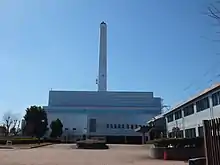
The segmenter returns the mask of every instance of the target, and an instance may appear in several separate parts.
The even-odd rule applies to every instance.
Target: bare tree
[[[4,125],[6,129],[4,130],[6,130],[5,135],[8,136],[10,135],[8,134],[17,135],[20,131],[19,127],[20,125],[20,119],[19,121],[17,115],[13,114],[9,112],[6,112],[3,117],[3,122],[4,122],[3,126]]]
[[[216,5],[212,4],[211,3],[208,7],[208,16],[215,19],[220,23],[220,10]]]

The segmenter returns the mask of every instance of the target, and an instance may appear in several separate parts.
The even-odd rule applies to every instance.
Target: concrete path
[[[110,145],[110,149],[106,150],[85,150],[75,149],[75,145],[67,144],[59,144],[57,145],[48,146],[40,148],[23,150],[0,150],[0,159],[2,165],[74,165],[132,165],[187,165],[183,162],[170,161],[156,160],[149,159],[147,156],[147,151],[146,147],[142,146],[132,145]]]

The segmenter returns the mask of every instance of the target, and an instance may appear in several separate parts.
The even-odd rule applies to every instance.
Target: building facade
[[[59,118],[63,124],[64,134],[68,134],[70,137],[86,135],[87,136],[102,136],[106,137],[115,136],[139,136],[141,135],[133,130],[142,125],[145,125],[146,121],[150,119],[157,114],[161,112],[161,99],[157,97],[154,97],[152,92],[129,92],[93,91],[49,91],[49,101],[48,106],[43,107],[47,111],[48,121],[49,125],[53,120]]]
[[[207,120],[220,117],[220,85],[216,85],[206,90],[200,94],[185,102],[172,109],[164,114],[166,121],[167,132],[170,138],[171,137],[176,137],[174,136],[190,138],[201,136],[203,136],[203,120]]]

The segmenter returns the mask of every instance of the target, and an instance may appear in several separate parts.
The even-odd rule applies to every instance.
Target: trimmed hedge
[[[169,138],[157,139],[150,141],[147,142],[147,144],[153,144],[157,147],[168,147],[170,145],[174,145],[172,146],[178,147],[191,146],[200,147],[204,145],[204,138],[202,137],[198,137],[194,138]]]
[[[88,140],[90,139],[87,140],[77,141],[77,148],[82,149],[107,149],[109,148],[106,144],[105,142],[96,140]]]
[[[7,141],[7,140],[12,141],[12,144],[32,144],[39,143],[39,142],[37,139],[0,139],[0,144],[1,144],[5,145]],[[40,142],[42,142],[44,141],[42,140],[40,140]]]
[[[45,142],[54,143],[61,143],[61,140],[57,139],[41,139],[40,141],[36,138],[25,138],[13,137],[15,138],[10,138],[0,139],[0,143],[1,145],[5,145],[7,141],[12,141],[12,144],[35,144],[40,142],[41,143]]]

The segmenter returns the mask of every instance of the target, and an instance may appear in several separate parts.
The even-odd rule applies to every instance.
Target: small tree
[[[41,137],[44,136],[44,135],[48,129],[47,126],[48,124],[47,115],[45,111],[42,107],[38,106],[32,106],[26,109],[26,113],[24,117],[26,123],[25,127],[25,131],[27,135],[35,136],[36,137],[40,140]]]
[[[63,132],[63,125],[61,121],[59,120],[61,119],[57,119],[53,121],[52,121],[50,125],[50,127],[52,131],[50,135],[52,138],[56,138],[61,136]]]

